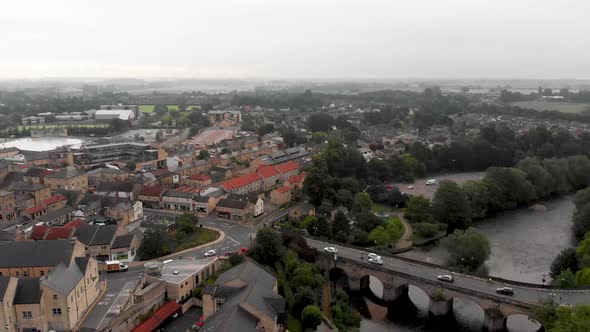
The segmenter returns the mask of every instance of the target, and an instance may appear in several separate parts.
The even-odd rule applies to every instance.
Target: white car
[[[383,263],[383,259],[382,261],[381,257],[377,257],[373,258],[369,258],[369,262],[373,264],[380,265],[384,264]]]
[[[425,184],[430,186],[431,185],[436,185],[437,183],[436,179],[431,179],[427,180]]]
[[[339,251],[334,247],[325,247],[324,250],[325,252],[330,253],[336,253]]]
[[[211,257],[216,255],[216,250],[213,249],[208,251],[203,255],[206,257]]]
[[[438,275],[437,278],[438,280],[446,282],[453,283],[454,279],[453,276],[449,275]]]
[[[411,185],[406,188],[408,189],[414,189],[414,185]]]
[[[376,259],[380,260],[381,258],[382,257],[374,253],[370,253],[367,255],[369,259]]]

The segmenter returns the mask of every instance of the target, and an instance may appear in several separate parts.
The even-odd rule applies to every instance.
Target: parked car
[[[437,278],[438,280],[446,282],[453,283],[454,281],[454,280],[453,276],[449,275],[438,275]]]
[[[383,259],[382,261],[381,257],[377,257],[373,258],[369,258],[369,262],[373,264],[380,265],[384,264],[383,263]]]
[[[336,253],[339,251],[334,247],[325,247],[324,250],[325,252],[330,253]]]
[[[203,255],[206,257],[211,257],[216,255],[216,250],[212,249],[208,251]]]
[[[411,185],[406,188],[408,189],[414,189],[414,185]]]
[[[512,296],[514,295],[514,290],[512,288],[508,287],[499,287],[501,288],[497,288],[496,292],[499,294],[503,295],[507,295]]]

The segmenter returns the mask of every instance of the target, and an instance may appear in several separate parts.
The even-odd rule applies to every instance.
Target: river
[[[477,222],[474,226],[485,234],[491,243],[491,256],[486,262],[490,275],[525,282],[542,284],[542,273],[549,272],[549,267],[554,257],[563,249],[575,245],[571,224],[571,216],[574,209],[572,196],[566,196],[546,203],[548,210],[544,212],[537,212],[524,208],[499,214],[498,216]],[[468,300],[456,299],[453,305],[453,318],[443,323],[432,324],[428,319],[428,297],[423,291],[410,285],[409,296],[417,310],[409,315],[405,312],[401,318],[386,319],[385,310],[367,301],[373,319],[362,319],[360,332],[371,332],[400,331],[406,332],[425,331],[481,331],[483,322],[483,310],[475,303]],[[447,253],[439,244],[411,250],[401,255],[438,264],[445,264]],[[508,317],[508,331],[537,331],[539,325],[530,321],[525,316],[516,315]],[[380,296],[382,292],[382,284],[372,278],[371,288],[376,295]]]

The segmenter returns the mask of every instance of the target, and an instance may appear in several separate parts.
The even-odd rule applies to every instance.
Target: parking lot
[[[483,172],[470,172],[464,173],[447,174],[423,178],[417,179],[412,183],[389,183],[388,186],[393,186],[398,187],[400,191],[412,195],[421,195],[427,198],[432,199],[438,187],[438,184],[443,180],[448,180],[453,181],[459,184],[462,184],[470,180],[481,180],[485,173]],[[432,185],[426,185],[426,182],[431,179],[436,179],[436,184]],[[409,188],[411,186],[414,188]]]

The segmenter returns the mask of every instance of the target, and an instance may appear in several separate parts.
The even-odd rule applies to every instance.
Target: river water
[[[572,196],[566,196],[546,203],[548,210],[544,212],[536,212],[525,208],[503,213],[495,217],[475,223],[475,227],[486,235],[491,244],[491,254],[486,264],[490,275],[525,282],[542,284],[542,273],[547,272],[554,257],[563,249],[574,245],[574,239],[571,227],[571,216],[574,209]],[[408,295],[416,310],[410,314],[404,312],[402,317],[387,318],[385,309],[375,305],[367,300],[367,305],[373,319],[362,319],[361,332],[409,331],[481,331],[484,314],[482,309],[475,303],[469,300],[455,299],[453,306],[453,317],[446,322],[433,324],[428,318],[428,296],[420,289],[410,286]],[[418,248],[403,254],[404,256],[443,265],[446,263],[447,253],[439,244]],[[530,321],[526,316],[516,315],[508,317],[508,331],[537,331],[539,325]],[[382,286],[378,280],[371,278],[371,288],[378,297],[382,294]]]

